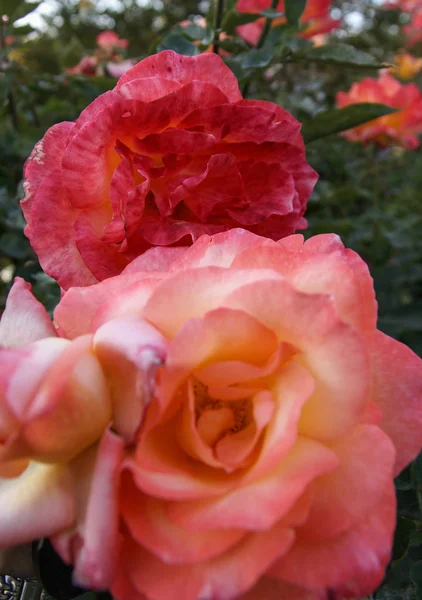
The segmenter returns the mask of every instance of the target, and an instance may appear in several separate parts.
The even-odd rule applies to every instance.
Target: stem
[[[219,38],[222,21],[224,10],[224,0],[217,0],[217,6],[215,24],[215,33],[213,47],[213,52],[219,55]]]
[[[12,89],[7,93],[7,98],[10,115],[12,121],[13,127],[16,131],[19,130],[19,121],[15,98]],[[8,21],[7,15],[0,15],[0,49],[2,50],[6,48],[5,37],[5,25]],[[4,63],[8,64],[9,60],[6,52],[6,56],[4,58]]]
[[[272,21],[273,19],[267,17],[265,21],[264,26],[259,39],[257,43],[256,48],[258,49],[262,48],[264,44],[270,30]],[[243,97],[246,98],[248,94],[250,86],[250,80],[244,86],[242,93]],[[271,10],[276,10],[278,4],[278,0],[272,0],[271,5]]]
[[[267,17],[262,31],[256,47],[258,49],[262,48],[265,42],[267,36],[270,30],[272,21],[274,19],[268,18]],[[278,4],[278,0],[272,0],[271,5],[271,10],[276,10]]]

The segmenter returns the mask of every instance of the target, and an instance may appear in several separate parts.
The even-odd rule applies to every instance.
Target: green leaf
[[[357,103],[341,109],[335,109],[319,112],[313,119],[303,123],[302,134],[306,143],[328,136],[332,134],[347,130],[385,115],[394,113],[396,110],[383,104],[375,103]]]
[[[271,51],[263,49],[253,49],[243,54],[241,64],[245,69],[256,68],[263,68],[267,66],[270,62],[272,58],[273,54]]]
[[[418,456],[413,463],[411,467],[412,478],[416,483],[418,486],[422,485],[422,451]]]
[[[180,29],[180,33],[182,33],[191,40],[202,40],[206,33],[206,29],[197,24],[193,22],[187,26]]]
[[[359,68],[372,68],[377,69],[389,66],[379,62],[370,54],[361,51],[351,46],[345,45],[324,45],[326,46],[313,47],[301,56],[297,57],[315,62],[319,62],[327,64],[332,64],[341,65]]]
[[[253,13],[240,13],[234,10],[232,10],[227,12],[223,20],[222,25],[222,30],[229,34],[235,33],[236,27],[256,21],[259,17],[259,14]]]
[[[175,33],[171,33],[165,37],[158,46],[158,50],[162,50],[169,49],[173,50],[178,53],[183,55],[192,56],[199,54],[200,52],[197,46],[188,40],[183,36]]]
[[[410,574],[412,580],[415,585],[416,591],[416,596],[417,600],[422,600],[422,560],[417,562],[412,566]]]
[[[287,21],[289,24],[297,26],[306,6],[307,0],[285,0],[285,13]]]

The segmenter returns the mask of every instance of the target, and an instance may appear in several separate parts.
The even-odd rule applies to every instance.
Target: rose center
[[[221,439],[228,435],[237,433],[247,428],[253,421],[253,408],[251,399],[247,398],[229,401],[212,398],[209,395],[207,386],[197,380],[194,381],[193,388],[195,399],[195,414],[197,430],[199,434],[205,443],[211,446],[215,446]]]

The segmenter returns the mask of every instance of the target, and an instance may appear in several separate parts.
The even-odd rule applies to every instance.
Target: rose
[[[328,33],[340,25],[340,21],[330,18],[330,10],[331,0],[308,0],[304,11],[301,18],[301,23],[307,26],[299,35],[307,40],[318,34]],[[260,17],[257,21],[236,27],[238,35],[254,47],[258,42],[264,26],[265,19]],[[238,0],[236,6],[236,10],[241,13],[258,13],[271,8],[271,0]],[[280,0],[277,6],[276,10],[280,12],[284,12],[284,0]],[[272,20],[273,26],[286,22],[285,17]]]
[[[192,57],[180,56],[171,51],[165,51],[140,62],[120,79],[115,89],[102,95],[86,109],[75,123],[61,123],[52,127],[34,149],[26,165],[26,194],[22,207],[28,224],[26,231],[44,270],[66,289],[71,285],[87,285],[120,273],[127,264],[152,245],[187,245],[204,233],[212,233],[238,226],[277,239],[307,225],[303,217],[308,198],[316,181],[316,175],[306,162],[300,124],[282,108],[269,102],[242,99],[236,79],[219,57],[211,53]]]
[[[19,281],[13,290],[0,329],[2,343],[10,346],[20,339],[22,348],[1,351],[2,394],[0,421],[3,441],[15,437],[15,423],[8,421],[8,410],[25,404],[31,408],[19,431],[34,425],[40,394],[52,424],[56,409],[66,413],[68,404],[62,381],[73,384],[74,372],[60,354],[52,366],[40,372],[41,361],[31,361],[34,345],[61,343],[84,360],[87,349],[98,376],[85,378],[92,395],[80,394],[93,414],[92,397],[111,401],[113,435],[107,427],[100,442],[83,451],[87,438],[66,455],[36,453],[23,478],[12,472],[0,486],[4,509],[0,521],[0,538],[5,545],[50,535],[60,556],[75,566],[75,581],[98,589],[109,585],[116,600],[215,599],[320,600],[330,591],[337,597],[367,596],[380,582],[390,555],[395,518],[394,476],[420,451],[422,426],[420,360],[408,348],[376,330],[376,302],[367,265],[334,235],[319,235],[305,242],[299,234],[274,242],[239,229],[209,237],[204,235],[190,248],[153,248],[138,258],[120,275],[93,286],[66,291],[55,312],[58,340],[45,312]],[[64,420],[55,437],[83,434],[84,426],[68,432]],[[13,368],[14,360],[25,377],[19,393]],[[2,455],[1,467],[11,467],[14,456]],[[44,475],[31,486],[33,469]],[[22,489],[27,490],[21,502],[15,503]],[[42,444],[41,435],[30,438]],[[122,521],[118,537],[118,513]]]
[[[405,80],[413,79],[422,69],[422,59],[415,56],[411,54],[404,52],[399,52],[394,59],[394,64],[389,70],[391,74],[400,79]]]
[[[101,33],[97,35],[96,39],[97,45],[101,48],[105,50],[109,50],[117,48],[127,49],[128,45],[128,39],[121,38],[114,32],[109,30]]]
[[[87,288],[73,288],[66,292],[54,314],[61,335],[70,339],[93,334],[93,348],[105,371],[114,367],[113,395],[121,410],[120,430],[135,440],[122,465],[120,506],[123,540],[111,590],[115,598],[158,600],[220,598],[315,600],[326,597],[328,589],[338,597],[362,597],[378,586],[390,557],[395,518],[393,477],[417,455],[421,444],[421,361],[405,346],[376,330],[377,307],[371,278],[364,262],[334,235],[319,235],[305,242],[299,234],[275,242],[238,229],[211,237],[203,236],[190,248],[154,248],[139,257],[119,276]],[[168,340],[165,362],[158,372],[156,386],[138,434],[129,431],[136,405],[137,374],[142,365],[137,348],[146,346],[141,331],[146,322]]]
[[[142,392],[150,387],[148,379],[155,371],[164,351],[162,336],[146,324],[141,330],[146,349],[137,348],[139,359],[142,363],[142,379],[137,380],[137,404],[130,414],[130,429],[113,396],[113,378],[121,375],[121,363],[117,372],[113,365],[103,366],[96,353],[92,335],[86,335],[70,340],[58,335],[44,308],[31,294],[29,284],[17,278],[11,291],[0,324],[0,472],[1,534],[0,549],[28,542],[38,538],[51,536],[64,559],[75,564],[75,581],[82,585],[105,588],[111,584],[118,545],[118,521],[117,504],[119,471],[125,447],[142,420]],[[113,422],[113,432],[107,427]]]
[[[408,150],[417,148],[420,142],[416,134],[422,132],[422,94],[416,84],[402,84],[388,74],[383,72],[378,79],[366,78],[353,84],[348,92],[337,92],[337,104],[340,108],[357,103],[376,102],[395,108],[397,112],[381,117],[349,130],[343,134],[348,140],[367,142],[372,141],[383,147],[394,143]]]
[[[412,14],[410,23],[403,27],[403,32],[406,37],[406,42],[408,47],[412,47],[418,44],[422,41],[422,4]]]

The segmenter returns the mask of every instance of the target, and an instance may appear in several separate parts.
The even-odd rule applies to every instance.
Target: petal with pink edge
[[[242,530],[223,531],[218,529],[211,531],[199,532],[189,532],[173,523],[167,517],[167,502],[142,494],[134,485],[129,477],[123,480],[121,506],[123,517],[132,536],[136,542],[168,564],[175,564],[179,565],[196,564],[220,555],[241,540],[246,533]]]
[[[287,554],[273,565],[269,571],[269,575],[299,586],[304,586],[317,590],[332,589],[338,591],[340,597],[362,597],[371,593],[381,582],[390,557],[396,518],[396,504],[394,487],[392,480],[388,485],[382,499],[375,509],[363,522],[336,538],[323,542],[319,541],[315,543],[298,540]]]
[[[338,469],[319,478],[314,484],[314,498],[310,513],[300,535],[305,539],[315,541],[334,538],[363,521],[377,506],[393,476],[393,468],[395,457],[394,445],[381,429],[372,425],[360,425],[349,435],[331,446],[339,459],[340,465]]]
[[[306,438],[298,438],[294,447],[277,468],[265,477],[246,485],[239,484],[234,490],[214,499],[186,503],[180,502],[169,505],[168,509],[169,519],[189,530],[204,530],[213,529],[216,522],[221,529],[243,528],[247,530],[266,531],[287,514],[302,495],[308,486],[316,478],[338,467],[339,461],[333,452],[321,444]]]
[[[422,446],[421,432],[422,426],[422,360],[406,346],[378,331],[370,338],[373,380],[373,390],[372,399],[382,411],[382,418],[379,426],[392,440],[397,451],[394,472],[395,476],[418,455]]]
[[[56,337],[56,330],[45,308],[33,295],[31,289],[31,285],[18,276],[14,281],[13,285],[9,293],[5,308],[0,321],[0,347],[17,348],[46,337]]]
[[[148,57],[140,62],[122,76],[115,89],[119,90],[124,84],[133,80],[161,76],[164,72],[167,79],[177,82],[181,87],[195,80],[213,83],[218,82],[218,86],[232,103],[242,99],[236,78],[231,71],[221,60],[218,56],[208,53],[193,57],[180,55],[170,50],[166,50],[155,55]]]

